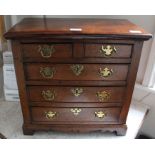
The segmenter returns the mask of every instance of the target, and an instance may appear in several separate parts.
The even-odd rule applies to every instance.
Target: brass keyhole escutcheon
[[[102,68],[99,69],[99,73],[101,77],[108,77],[112,75],[113,73],[113,69],[110,69],[106,67],[107,68],[102,69]]]
[[[100,102],[108,101],[109,100],[111,95],[110,92],[104,91],[100,91],[96,93],[96,95],[98,98]]]
[[[47,101],[53,101],[55,98],[55,91],[53,90],[43,90],[42,93],[43,98]]]
[[[78,97],[79,96],[83,93],[83,89],[81,88],[75,88],[71,89],[71,91],[72,92],[74,96]]]
[[[105,116],[105,113],[102,111],[97,111],[99,112],[95,112],[95,117],[102,118],[106,117]]]
[[[108,46],[102,46],[100,50],[100,54],[101,53],[106,57],[113,55],[112,54],[117,52],[117,51],[114,45],[113,47],[110,45],[106,45]]]
[[[53,119],[55,116],[56,118],[57,112],[49,111],[47,112],[45,112],[45,117],[48,119]]]
[[[39,45],[38,48],[38,50],[43,58],[50,58],[55,51],[54,46],[52,45]]]
[[[73,108],[69,110],[76,116],[79,115],[79,114],[82,110],[79,108]]]
[[[40,74],[45,78],[49,78],[49,79],[53,78],[53,77],[55,73],[56,72],[54,67],[40,67]]]
[[[71,66],[71,69],[76,76],[79,76],[82,72],[84,70],[84,66],[80,64],[75,64]]]

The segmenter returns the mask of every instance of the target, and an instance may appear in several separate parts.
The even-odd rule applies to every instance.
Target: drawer
[[[92,123],[103,124],[111,124],[118,123],[120,113],[121,109],[119,108],[79,108],[81,107],[73,108],[48,108],[36,107],[32,107],[31,110],[32,117],[32,121],[37,123],[38,122],[44,124],[44,123],[53,124],[68,124],[66,123],[72,124],[76,124],[80,123],[80,124],[84,123],[88,124],[94,122]]]
[[[86,44],[85,47],[85,57],[105,57],[109,58],[107,57],[116,58],[127,58],[131,57],[132,45],[116,44]]]
[[[22,44],[22,49],[24,58],[40,58],[44,59],[57,58],[67,58],[72,57],[72,44]]]
[[[33,102],[49,102],[53,103],[58,102],[64,102],[69,103],[76,102],[76,103],[83,102],[81,103],[87,102],[91,103],[92,102],[100,102],[102,105],[102,103],[113,102],[122,102],[124,95],[125,91],[125,87],[68,87],[50,86],[31,86],[27,88],[28,92],[29,100]]]
[[[126,80],[128,71],[128,65],[123,65],[95,64],[54,64],[38,63],[36,64],[32,63],[30,64],[26,64],[25,66],[26,76],[27,80],[79,80],[86,80],[84,81],[93,80],[115,80],[122,81]]]

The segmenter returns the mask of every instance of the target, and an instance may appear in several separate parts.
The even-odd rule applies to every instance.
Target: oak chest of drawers
[[[151,34],[149,34],[140,28],[126,20],[94,19],[37,19],[25,19],[13,27],[4,35],[7,39],[11,39],[18,86],[19,91],[24,123],[23,124],[23,130],[24,134],[32,134],[36,131],[41,130],[56,130],[70,132],[110,131],[115,131],[119,135],[124,135],[127,129],[126,120],[131,100],[141,53],[143,41],[151,38]]]

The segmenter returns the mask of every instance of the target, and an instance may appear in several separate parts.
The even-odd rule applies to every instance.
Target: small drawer
[[[44,59],[57,58],[68,58],[72,57],[72,44],[52,44],[48,43],[50,44],[22,44],[22,49],[24,58],[40,58]]]
[[[123,65],[103,64],[48,64],[42,63],[38,64],[30,63],[32,64],[27,64],[25,65],[26,71],[26,76],[27,80],[75,80],[79,81],[82,80],[87,81],[92,80],[100,80],[111,81],[113,80],[122,81],[126,80],[128,71],[128,65],[123,64]]]
[[[98,57],[113,58],[129,58],[131,57],[132,45],[116,44],[86,44],[85,47],[85,57]]]
[[[121,109],[119,108],[82,108],[78,107],[74,108],[50,108],[36,107],[32,107],[31,110],[32,117],[32,121],[37,123],[38,122],[41,124],[46,124],[44,123],[51,124],[79,124],[77,123],[84,124],[88,124],[93,122],[95,124],[111,124],[118,123]]]
[[[124,95],[125,91],[125,87],[84,87],[69,87],[51,86],[30,86],[26,89],[28,90],[29,100],[32,102],[45,102],[56,103],[61,104],[58,102],[62,102],[71,103],[73,102],[80,103],[80,102],[85,103],[97,102],[101,103],[101,106],[103,103],[114,102],[122,102]]]

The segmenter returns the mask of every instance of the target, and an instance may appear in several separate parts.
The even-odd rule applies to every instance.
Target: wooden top
[[[135,25],[127,20],[113,19],[80,19],[74,18],[76,19],[66,18],[46,18],[48,19],[40,18],[27,18],[25,19],[24,19],[19,23],[12,27],[8,32],[4,34],[4,37],[8,39],[13,39],[25,37],[45,37],[51,35],[59,35],[76,36],[81,35],[79,36],[87,37],[84,35],[98,36],[103,37],[124,38],[129,38],[146,40],[152,37],[153,36],[141,28]]]

